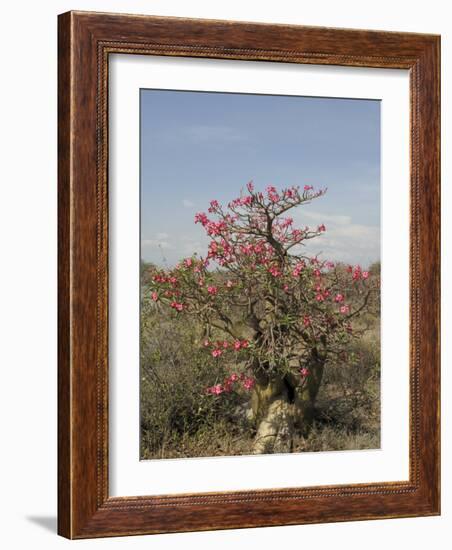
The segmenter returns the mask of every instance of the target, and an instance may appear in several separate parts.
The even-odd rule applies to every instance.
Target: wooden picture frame
[[[80,12],[69,12],[59,16],[58,109],[58,207],[59,211],[58,278],[59,305],[58,324],[58,532],[65,537],[77,538],[297,524],[432,515],[440,514],[440,428],[439,417],[440,373],[439,369],[440,289],[440,120],[440,37],[432,35],[221,21]],[[408,69],[410,74],[411,141],[410,160],[410,433],[409,481],[279,489],[137,497],[109,497],[108,485],[108,60],[112,53],[198,57],[294,63]]]

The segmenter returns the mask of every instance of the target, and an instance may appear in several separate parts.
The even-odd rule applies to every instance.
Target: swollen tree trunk
[[[294,375],[276,376],[270,379],[262,376],[258,376],[256,385],[253,389],[252,400],[252,408],[257,430],[253,448],[253,454],[280,453],[293,452],[293,440],[296,430],[306,437],[312,424],[315,401],[317,396],[323,375],[324,361],[314,357],[308,366],[309,374],[301,385]]]
[[[293,405],[290,398],[289,391],[290,389],[282,378],[276,378],[269,381],[265,384],[258,382],[253,389],[252,402],[253,413],[256,420],[257,431],[252,451],[256,454],[291,452],[294,427],[294,422]]]

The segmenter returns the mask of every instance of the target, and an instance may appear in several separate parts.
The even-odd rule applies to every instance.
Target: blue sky
[[[324,258],[366,265],[380,258],[380,101],[370,100],[155,90],[141,90],[141,255],[144,260],[171,265],[194,252],[205,254],[207,242],[201,226],[193,223],[195,212],[207,210],[209,201],[214,198],[225,204],[236,197],[250,179],[258,190],[272,184],[278,188],[305,184],[328,188],[326,195],[290,213],[300,226],[324,223],[328,231],[309,243],[309,254],[321,253]]]

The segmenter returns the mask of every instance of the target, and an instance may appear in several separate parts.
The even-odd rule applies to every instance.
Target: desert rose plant
[[[271,185],[263,192],[256,191],[251,181],[243,193],[224,207],[212,199],[207,213],[196,213],[195,222],[203,227],[210,240],[205,258],[195,255],[183,260],[172,269],[153,268],[151,275],[151,299],[157,308],[171,308],[180,315],[193,316],[204,328],[204,336],[198,344],[218,362],[226,362],[230,367],[231,375],[205,390],[214,399],[223,399],[233,391],[250,392],[253,415],[256,426],[254,453],[277,452],[290,452],[295,431],[307,434],[326,362],[332,360],[338,365],[346,361],[351,339],[359,337],[361,330],[355,322],[367,309],[373,286],[372,277],[359,266],[337,266],[332,262],[307,255],[304,250],[306,241],[316,238],[327,230],[323,224],[314,227],[296,227],[289,213],[324,195],[325,190],[316,190],[309,185],[278,190]],[[352,289],[354,299],[347,298]]]

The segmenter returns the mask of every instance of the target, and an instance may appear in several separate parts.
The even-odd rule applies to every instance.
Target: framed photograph
[[[433,515],[440,514],[439,347],[440,281],[439,37],[434,35],[68,11],[59,17],[59,264],[59,429],[59,533],[67,539]]]

